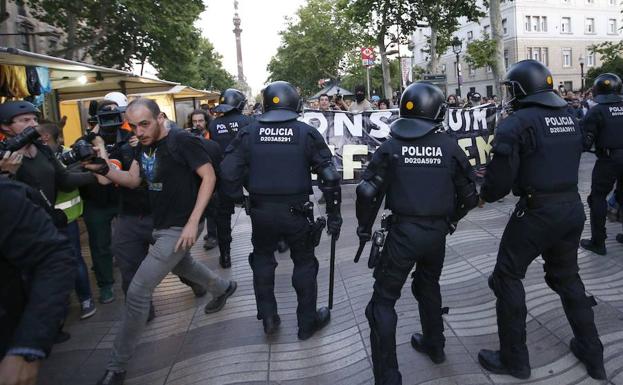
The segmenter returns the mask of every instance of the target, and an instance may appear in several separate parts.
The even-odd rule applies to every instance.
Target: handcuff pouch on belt
[[[381,228],[374,232],[371,238],[371,246],[370,253],[368,261],[368,267],[371,269],[375,268],[378,265],[382,255],[382,253],[386,238],[386,234],[385,233],[389,231],[391,223],[392,216],[383,214],[381,221]]]
[[[315,247],[319,245],[323,230],[326,226],[326,219],[323,217],[319,217],[314,220],[314,214],[313,210],[314,204],[308,201],[304,203],[291,206],[290,210],[293,215],[302,215],[307,219],[309,227],[308,238],[308,242],[311,246]]]

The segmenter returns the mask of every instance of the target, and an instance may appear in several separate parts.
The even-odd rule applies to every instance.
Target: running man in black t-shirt
[[[105,174],[106,178],[119,185],[134,188],[146,183],[154,221],[154,243],[135,275],[127,291],[125,311],[122,324],[115,340],[112,355],[105,374],[98,384],[103,385],[119,385],[123,383],[126,368],[146,323],[153,291],[169,272],[203,285],[214,297],[206,306],[205,313],[212,313],[222,309],[227,299],[236,289],[236,282],[222,279],[203,264],[196,261],[190,256],[189,249],[195,242],[201,230],[200,225],[206,207],[214,189],[216,177],[208,152],[200,139],[178,129],[168,129],[165,125],[165,119],[157,104],[152,100],[140,98],[129,104],[126,111],[126,117],[140,141],[141,147],[127,172],[111,167]],[[94,169],[99,167],[94,165],[86,167]],[[100,151],[103,158],[107,157]]]

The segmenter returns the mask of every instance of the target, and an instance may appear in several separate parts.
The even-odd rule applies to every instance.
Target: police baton
[[[336,249],[337,235],[333,234],[331,237],[330,261],[330,266],[329,289],[329,294],[328,305],[329,309],[332,309],[333,305],[334,280],[335,261],[336,253]]]
[[[354,259],[354,263],[358,263],[361,256],[365,247],[366,241],[360,241],[359,247],[357,251]]]

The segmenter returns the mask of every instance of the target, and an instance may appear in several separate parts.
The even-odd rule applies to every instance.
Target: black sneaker
[[[97,385],[123,385],[126,374],[126,372],[125,371],[121,372],[115,372],[107,370],[104,375],[97,383]]]
[[[575,356],[580,361],[585,365],[588,375],[592,378],[598,380],[605,380],[607,377],[606,373],[605,368],[602,361],[600,364],[596,365],[588,360],[583,355],[576,339],[572,338],[570,341],[570,349]]]
[[[225,305],[227,300],[237,289],[237,285],[236,281],[231,280],[229,285],[226,291],[221,295],[212,299],[209,303],[205,306],[204,311],[206,314],[213,313],[220,311]]]
[[[219,263],[222,268],[231,268],[231,260],[230,253],[228,252],[224,253],[221,253],[221,254],[219,258]]]
[[[316,317],[314,325],[311,329],[304,330],[299,328],[298,333],[298,340],[306,340],[310,338],[315,332],[323,328],[329,323],[330,319],[330,310],[326,307],[322,307],[316,311]]]
[[[411,344],[413,348],[417,351],[421,353],[427,354],[432,361],[436,364],[443,363],[446,359],[443,347],[430,347],[425,345],[423,335],[419,333],[414,333],[411,338]]]
[[[277,313],[273,316],[262,319],[265,334],[270,335],[274,334],[278,329],[281,323],[280,317]]]
[[[590,239],[582,239],[580,242],[580,246],[585,249],[593,252],[599,255],[606,255],[606,248],[604,243],[600,244],[595,243]]]
[[[531,374],[531,369],[528,365],[520,368],[509,368],[502,363],[499,351],[495,351],[484,349],[478,353],[478,359],[481,366],[485,369],[495,374],[510,375],[516,378],[523,379],[528,379]]]

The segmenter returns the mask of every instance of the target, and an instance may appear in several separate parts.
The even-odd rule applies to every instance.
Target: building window
[[[609,5],[616,5],[616,0],[609,0]]]
[[[547,18],[546,16],[542,16],[541,19],[541,31],[543,32],[547,32]]]
[[[56,51],[58,48],[58,40],[56,39],[50,39],[49,42],[49,51],[52,52]]]
[[[548,61],[548,48],[544,47],[528,47],[527,50],[527,58],[530,59],[538,61],[547,66],[549,64]]]
[[[17,28],[19,35],[19,41],[20,49],[31,51],[31,37],[33,32],[33,28],[29,24],[23,23],[18,23]]]
[[[587,67],[594,67],[595,65],[595,53],[593,52],[589,52],[586,57],[586,63]]]
[[[447,68],[446,64],[442,64],[442,69],[441,67],[442,74],[446,74]]]
[[[468,31],[467,34],[467,39],[468,41],[472,41],[473,39],[473,31]]]
[[[492,98],[493,96],[493,86],[491,85],[487,85],[486,88],[486,94],[487,98]]]
[[[492,67],[490,66],[486,66],[486,73],[492,73]]]
[[[586,0],[586,3],[589,4],[594,4],[594,0]]]
[[[504,62],[505,68],[509,68],[509,52],[506,48],[504,51]]]
[[[529,16],[525,16],[525,31],[530,32],[531,30],[531,17]]]
[[[562,17],[561,26],[561,33],[571,33],[571,18],[569,17]]]
[[[594,18],[586,18],[585,21],[585,33],[590,34],[596,33],[595,32],[595,22]]]
[[[507,19],[503,19],[502,22],[502,26],[503,34],[505,37],[508,33],[507,23]]]
[[[536,16],[532,16],[532,31],[537,32],[541,31],[540,26],[540,17]]]
[[[469,65],[468,70],[470,76],[475,76],[475,68],[471,65]]]
[[[486,36],[491,36],[490,33],[491,27],[489,26],[484,26],[483,30],[483,34],[488,35]]]
[[[616,23],[616,19],[609,19],[608,22],[608,34],[616,34],[617,32]]]
[[[562,51],[562,61],[563,67],[568,68],[572,66],[572,52],[571,48],[563,48]]]

